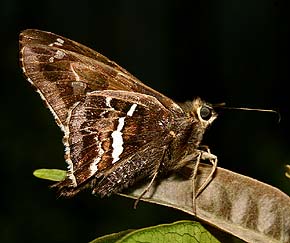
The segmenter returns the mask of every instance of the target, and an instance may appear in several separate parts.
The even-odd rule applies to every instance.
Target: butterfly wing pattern
[[[146,178],[155,178],[156,175],[182,167],[191,160],[206,159],[213,158],[211,154],[198,150],[204,132],[208,126],[216,118],[216,114],[210,105],[197,98],[182,105],[177,104],[169,98],[145,85],[124,69],[104,56],[83,45],[52,33],[38,30],[30,29],[20,33],[20,64],[24,74],[28,80],[35,88],[53,114],[57,123],[64,133],[65,159],[68,164],[68,171],[66,179],[55,185],[63,196],[73,196],[84,188],[88,187],[92,188],[93,192],[103,196],[118,192],[132,185],[138,180]]]

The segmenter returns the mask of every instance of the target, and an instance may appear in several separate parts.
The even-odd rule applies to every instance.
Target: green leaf
[[[48,180],[55,181],[60,181],[64,179],[65,179],[66,175],[66,171],[57,169],[38,169],[34,171],[33,174],[35,177]]]
[[[119,235],[114,234],[102,237],[95,240],[90,243],[107,243],[111,242],[122,243],[160,243],[198,243],[220,243],[217,239],[208,232],[200,223],[191,221],[180,221],[170,224],[165,224],[141,229],[132,231],[128,233],[125,231],[118,233]],[[124,236],[118,239],[124,232]],[[114,236],[116,238],[110,238]]]
[[[118,240],[122,238],[124,236],[133,231],[135,230],[130,229],[129,230],[125,230],[117,233],[113,233],[105,236],[100,237],[90,242],[91,243],[114,243]]]

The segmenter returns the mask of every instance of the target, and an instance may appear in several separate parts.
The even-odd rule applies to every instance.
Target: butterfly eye
[[[200,116],[203,120],[207,121],[211,118],[212,114],[212,109],[211,109],[207,106],[202,106],[200,110]]]

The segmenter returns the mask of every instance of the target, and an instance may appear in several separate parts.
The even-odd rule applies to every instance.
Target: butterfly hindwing
[[[130,175],[133,179],[143,163],[148,169],[149,175],[156,159],[160,159],[158,155],[142,158],[138,152],[145,150],[153,150],[146,153],[149,154],[155,152],[155,154],[160,154],[163,148],[172,138],[169,133],[170,126],[173,124],[173,114],[168,110],[154,97],[138,93],[123,91],[95,91],[87,94],[83,101],[76,105],[70,113],[68,122],[65,128],[65,136],[64,140],[66,147],[66,156],[67,162],[71,165],[68,179],[61,184],[69,187],[73,186],[77,187],[90,180],[93,175],[96,179],[103,175],[113,173],[122,164],[122,168],[136,166],[135,170],[131,170]],[[114,186],[118,186],[118,183],[113,183],[109,190],[115,190]],[[95,190],[99,190],[97,184]],[[143,172],[143,177],[147,174]],[[126,171],[123,173],[130,173]]]

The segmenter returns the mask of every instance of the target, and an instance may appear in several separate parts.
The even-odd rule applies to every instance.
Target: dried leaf
[[[192,181],[190,177],[191,172],[189,168],[185,168],[182,174],[178,175],[173,175],[159,182],[157,186],[148,191],[144,196],[142,200],[175,208],[193,215],[202,220],[247,242],[256,243],[290,243],[290,198],[280,190],[251,178],[220,168],[218,168],[212,181],[199,196],[196,200],[196,207],[194,211],[192,196]],[[197,186],[200,186],[210,172],[211,168],[203,163],[199,168],[199,173],[197,179]],[[130,191],[128,195],[122,195],[137,198],[142,193],[146,185],[144,185]]]
[[[144,195],[141,200],[166,206],[181,210],[196,217],[205,222],[248,242],[255,243],[290,243],[290,198],[285,194],[276,188],[248,177],[220,168],[218,168],[212,181],[198,197],[195,202],[195,208],[193,205],[193,186],[191,176],[192,172],[190,168],[186,167],[181,172],[161,180]],[[58,175],[59,170],[44,170],[36,173],[38,177],[51,180],[63,178],[65,171],[63,171]],[[210,172],[211,167],[205,164],[201,164],[199,168],[199,172],[195,183],[198,188]],[[120,195],[137,199],[146,187],[146,183],[137,185],[128,192]]]

